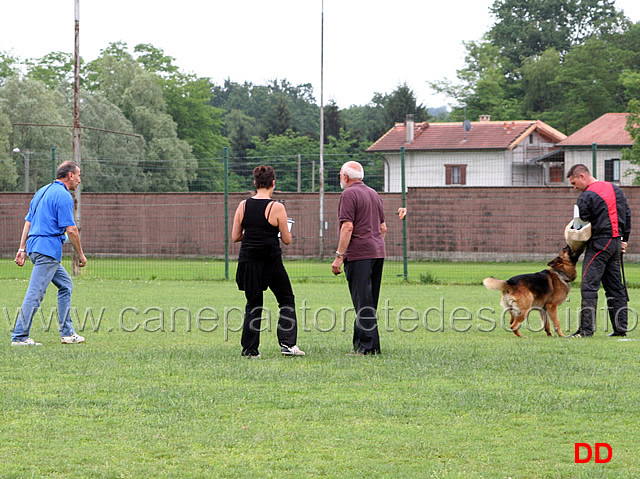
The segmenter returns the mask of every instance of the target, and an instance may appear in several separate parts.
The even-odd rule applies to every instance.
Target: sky
[[[181,71],[211,78],[214,83],[221,85],[224,80],[262,84],[275,79],[285,79],[293,85],[311,83],[318,104],[321,96],[321,64],[324,72],[323,97],[325,104],[332,99],[341,108],[367,104],[375,93],[390,93],[405,82],[414,92],[419,102],[431,108],[449,104],[452,100],[437,94],[429,87],[429,82],[446,79],[455,80],[456,70],[464,67],[464,42],[479,40],[495,22],[488,11],[494,0],[398,0],[394,2],[378,0],[187,0],[175,1],[111,0],[107,1],[79,0],[80,54],[85,61],[94,60],[111,42],[124,41],[132,52],[135,45],[142,43],[151,44],[173,58]],[[9,53],[22,59],[39,58],[51,52],[74,52],[75,0],[4,0],[0,8],[0,52]],[[635,22],[640,21],[640,0],[616,0],[616,6]]]

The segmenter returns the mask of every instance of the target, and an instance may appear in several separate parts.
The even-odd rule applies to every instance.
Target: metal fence
[[[324,221],[319,220],[319,161],[317,155],[298,154],[252,158],[223,157],[205,160],[138,162],[105,158],[82,158],[81,224],[84,250],[91,260],[82,273],[85,277],[148,279],[218,279],[233,278],[239,245],[231,243],[229,236],[234,211],[238,203],[250,195],[253,188],[253,167],[264,164],[273,165],[277,178],[274,199],[283,202],[294,221],[292,246],[282,246],[290,274],[294,279],[333,280],[330,266],[337,243],[337,203],[340,189],[338,171],[347,160],[361,161],[365,169],[367,185],[382,191],[384,174],[381,157],[363,154],[327,155],[324,159],[326,199]],[[13,158],[15,174],[11,184],[5,183],[0,199],[2,242],[0,253],[5,259],[13,256],[29,202],[35,190],[52,181],[56,165],[69,158],[52,150],[50,155],[40,152],[21,153],[20,159]],[[388,278],[404,277],[404,265],[401,250],[403,240],[400,220],[395,216],[398,228],[390,230],[387,240],[390,259],[384,272]],[[27,277],[28,268],[20,270],[7,263],[0,271],[0,278]],[[395,196],[388,209],[391,216],[401,204]],[[71,255],[71,247],[65,245],[65,255]],[[229,174],[225,185],[224,177],[225,165]],[[222,193],[227,186],[228,196]]]
[[[140,160],[129,158],[82,158],[82,191],[87,193],[162,192],[225,192],[224,170],[226,160],[228,167],[227,189],[232,192],[246,191],[253,188],[253,169],[260,165],[272,165],[277,173],[277,190],[287,192],[319,192],[319,154],[295,153],[265,157],[236,157],[232,155],[201,159],[159,160]],[[3,174],[0,180],[0,192],[33,192],[54,179],[56,166],[63,161],[72,159],[68,154],[61,154],[53,149],[49,152],[20,152],[0,162],[0,170]],[[367,184],[378,191],[384,191],[385,163],[382,155],[374,155],[363,153],[324,155],[325,192],[340,192],[338,174],[342,165],[347,161],[353,160],[361,163],[365,170]]]
[[[401,192],[387,193],[396,172],[390,159],[363,154],[337,155],[325,158],[324,216],[321,221],[317,155],[296,154],[273,157],[249,158],[228,158],[228,197],[224,193],[224,158],[186,162],[158,162],[133,165],[124,160],[83,159],[82,227],[83,245],[91,261],[81,274],[91,278],[220,280],[234,277],[238,245],[232,243],[229,236],[233,214],[238,203],[252,193],[252,168],[262,163],[275,166],[277,177],[274,199],[284,202],[289,216],[295,220],[292,245],[283,247],[284,256],[290,275],[297,280],[336,281],[329,268],[338,241],[337,204],[339,197],[338,171],[344,162],[353,159],[365,164],[365,182],[379,191],[383,198],[389,230],[386,240],[388,258],[385,267],[385,280],[410,280],[426,283],[479,283],[484,276],[491,274],[494,262],[537,261],[542,269],[563,245],[562,230],[570,218],[577,193],[560,181],[554,186],[466,186],[455,183],[436,186],[420,186],[420,177],[430,165],[407,167],[407,203],[409,215],[403,224],[395,213],[403,203]],[[29,202],[35,189],[51,181],[52,166],[67,158],[59,155],[53,159],[45,154],[30,154],[28,170],[17,170],[21,163],[14,157],[13,185],[0,194],[0,269],[0,278],[28,278],[28,268],[18,268],[12,263]],[[640,210],[640,191],[635,187],[624,187],[633,212]],[[640,245],[631,242],[628,261],[640,258]],[[65,245],[65,255],[69,257],[70,247]]]

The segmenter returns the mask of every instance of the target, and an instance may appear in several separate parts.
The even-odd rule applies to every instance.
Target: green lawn
[[[446,478],[630,478],[640,476],[639,343],[634,329],[627,342],[607,339],[602,318],[595,338],[584,340],[549,338],[542,332],[526,331],[522,340],[500,327],[499,293],[476,286],[383,284],[380,307],[381,357],[345,357],[351,342],[353,314],[348,311],[342,321],[342,309],[351,306],[345,280],[323,283],[294,283],[300,322],[299,346],[309,354],[304,358],[281,358],[273,324],[263,334],[260,361],[240,358],[239,331],[243,297],[231,281],[132,281],[84,278],[75,281],[74,304],[78,312],[77,329],[85,319],[86,344],[61,346],[55,324],[45,327],[56,299],[52,289],[43,304],[44,316],[36,320],[31,336],[44,344],[38,348],[9,347],[9,328],[27,287],[27,280],[0,280],[0,333],[6,342],[0,348],[0,478],[241,478],[245,477]],[[614,457],[608,464],[574,464],[574,443],[610,443]],[[564,332],[575,331],[579,292],[575,288],[560,315]],[[540,320],[532,317],[528,329],[540,329]],[[265,307],[276,308],[270,292]],[[633,297],[630,306],[638,310],[640,303]]]
[[[227,268],[223,259],[205,258],[188,259],[110,258],[95,258],[91,257],[86,267],[81,270],[82,277],[87,279],[144,280],[191,280],[198,281],[225,280],[225,272],[231,280],[235,279],[236,263],[231,260]],[[411,261],[407,264],[408,280],[413,283],[434,284],[480,285],[483,279],[489,275],[505,279],[524,272],[535,272],[546,268],[546,262],[520,262],[514,263]],[[334,283],[340,282],[331,274],[331,263],[334,258],[328,258],[323,261],[315,260],[284,260],[290,276],[295,282]],[[19,269],[10,258],[0,262],[0,279],[29,279],[31,264]],[[404,264],[400,261],[392,261],[386,260],[384,270],[384,281],[388,284],[400,284],[404,282]],[[628,287],[640,288],[640,263],[629,263],[625,265]],[[71,268],[71,257],[64,257],[63,264],[70,272]],[[582,267],[581,261],[578,265],[579,272]]]

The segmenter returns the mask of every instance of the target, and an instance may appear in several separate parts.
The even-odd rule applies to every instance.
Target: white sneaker
[[[283,345],[281,345],[281,354],[287,356],[305,356],[306,354],[304,351],[300,350],[298,346],[296,345],[290,347]]]
[[[61,337],[61,342],[64,344],[70,344],[81,343],[85,342],[85,338],[75,333],[73,335],[69,336],[65,336]]]
[[[32,338],[27,338],[27,339],[20,341],[12,341],[11,344],[13,346],[40,346],[43,344],[35,342]]]

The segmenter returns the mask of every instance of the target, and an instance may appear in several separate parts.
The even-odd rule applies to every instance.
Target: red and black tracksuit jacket
[[[612,238],[621,237],[622,241],[628,241],[631,230],[631,213],[625,195],[619,187],[611,183],[603,181],[596,181],[588,186],[586,190],[580,195],[577,202],[580,212],[580,217],[584,220],[591,222],[593,239],[600,238]]]
[[[601,282],[605,291],[610,317],[614,326],[614,331],[626,332],[627,322],[627,315],[626,311],[627,297],[621,274],[621,241],[628,241],[631,230],[631,213],[625,196],[619,187],[604,181],[595,181],[580,195],[577,202],[581,218],[591,222],[592,230],[592,238],[587,242],[583,265],[581,290],[582,298],[582,311],[581,329],[583,334],[592,335],[595,322],[595,310],[597,303],[598,292]]]

